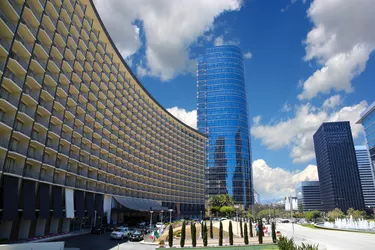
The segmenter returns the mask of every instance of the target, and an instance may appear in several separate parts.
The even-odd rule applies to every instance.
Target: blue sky
[[[374,58],[375,36],[373,29],[375,7],[371,0],[359,0],[355,3],[349,0],[338,1],[334,0],[252,0],[180,1],[159,0],[155,1],[139,1],[135,7],[133,1],[104,1],[96,0],[96,5],[103,20],[118,48],[148,91],[166,108],[177,107],[171,112],[189,124],[194,124],[196,104],[196,58],[208,47],[223,44],[235,44],[252,57],[245,60],[248,101],[252,130],[252,151],[254,163],[254,182],[262,197],[269,198],[291,193],[295,184],[300,180],[317,178],[312,142],[312,134],[323,121],[350,120],[357,145],[365,142],[361,127],[354,124],[364,108],[375,100],[375,62]],[[266,187],[260,186],[256,183],[265,183]]]

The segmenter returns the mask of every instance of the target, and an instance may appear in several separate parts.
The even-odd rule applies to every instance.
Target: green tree
[[[277,239],[276,238],[276,227],[275,222],[272,222],[272,239],[273,243],[276,243]]]
[[[229,239],[230,245],[233,245],[233,232],[232,223],[230,220],[229,225]]]
[[[347,215],[350,217],[351,215],[354,220],[362,219],[366,216],[366,212],[365,211],[355,210],[353,208],[349,208],[347,211]]]
[[[172,225],[169,225],[169,233],[168,235],[169,247],[172,247],[173,245],[173,229]]]
[[[182,247],[184,247],[185,243],[186,231],[185,233],[186,229],[185,221],[183,221],[182,226],[181,232],[180,245]]]
[[[259,244],[262,244],[263,242],[263,228],[262,219],[260,219],[258,223],[258,238]]]
[[[243,237],[243,231],[242,224],[242,220],[240,220],[240,233],[242,239]],[[238,222],[237,221],[237,223],[238,223]]]
[[[249,227],[250,233],[250,237],[253,237],[253,231],[252,220],[250,217]]]
[[[249,244],[248,233],[247,228],[247,224],[245,221],[244,226],[244,242],[247,246]]]
[[[335,210],[330,211],[327,213],[327,217],[328,217],[330,221],[334,221],[337,218],[345,218],[345,214],[338,208],[333,209]]]
[[[230,206],[222,206],[219,211],[221,214],[227,216],[233,214],[235,210],[234,207]]]
[[[201,226],[201,236],[203,240],[204,225],[204,221],[202,221]]]
[[[219,235],[219,246],[222,246],[223,244],[223,226],[221,221],[220,220]]]
[[[213,239],[213,227],[212,220],[210,220],[210,238]]]
[[[191,229],[192,235],[191,234],[192,241],[192,246],[195,247],[196,247],[196,228],[195,223],[192,223],[192,231]]]
[[[203,230],[203,245],[206,246],[207,246],[208,242],[208,236],[207,227],[206,223],[204,223]]]

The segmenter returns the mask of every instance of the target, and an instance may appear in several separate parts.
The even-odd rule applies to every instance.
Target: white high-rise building
[[[359,170],[360,178],[362,189],[365,205],[366,207],[375,208],[375,175],[373,166],[371,164],[370,156],[369,151],[366,145],[361,145],[359,146],[355,146],[356,156]]]

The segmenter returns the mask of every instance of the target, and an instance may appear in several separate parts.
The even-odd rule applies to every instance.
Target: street
[[[293,235],[292,224],[288,223],[283,224],[277,223],[276,229],[282,231],[280,232],[288,237],[294,237],[296,241],[300,241],[311,244],[319,244],[319,249],[336,250],[354,250],[364,250],[375,249],[375,234],[359,233],[338,231],[330,230],[318,229],[314,229],[305,227],[298,225],[294,224],[294,233]]]
[[[153,250],[157,247],[149,245],[141,244],[138,242],[123,241],[119,240],[114,240],[110,239],[110,232],[107,232],[101,235],[97,234],[90,234],[73,237],[65,239],[65,248],[78,248],[81,250],[138,250]]]

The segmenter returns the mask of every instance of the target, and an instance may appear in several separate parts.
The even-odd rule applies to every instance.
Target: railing
[[[7,89],[1,88],[0,89],[0,98],[2,98],[6,100],[16,107],[18,106],[19,100],[18,96],[13,95],[6,90]]]
[[[23,173],[23,166],[18,165],[17,163],[11,164],[6,164],[5,162],[4,168],[4,172],[13,173],[11,174],[22,175]]]
[[[0,18],[7,24],[9,29],[14,33],[16,28],[16,22],[14,22],[8,18],[8,16],[3,13],[1,9],[0,10]]]
[[[34,106],[19,105],[19,110],[22,112],[26,113],[29,117],[33,118],[35,113],[35,109]]]
[[[17,1],[7,1],[13,6],[14,10],[19,14],[17,15],[20,15],[22,8],[23,7],[19,5],[15,2]]]

